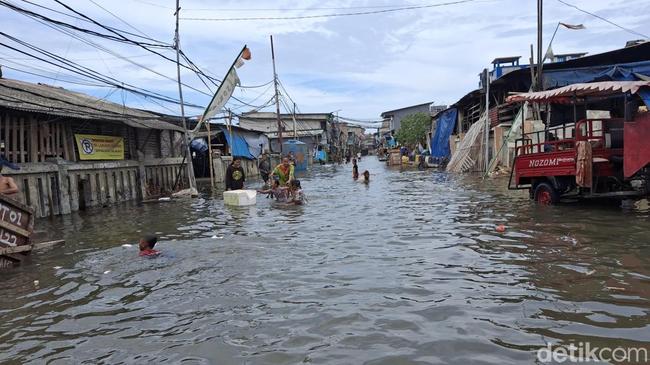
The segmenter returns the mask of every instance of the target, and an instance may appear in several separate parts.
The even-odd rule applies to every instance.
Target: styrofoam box
[[[224,200],[224,204],[228,205],[237,206],[247,206],[256,204],[256,200],[257,192],[254,190],[234,190],[230,191],[225,191],[223,194]]]

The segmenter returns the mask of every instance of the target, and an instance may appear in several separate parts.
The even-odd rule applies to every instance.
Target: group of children
[[[353,165],[352,170],[353,178],[355,181],[359,179],[359,175],[358,168],[357,159],[353,159],[352,161]],[[363,182],[367,184],[369,183],[370,174],[368,170],[363,171]]]
[[[273,198],[277,201],[283,203],[297,205],[302,205],[305,200],[303,190],[302,192],[300,181],[295,179],[289,181],[287,186],[282,186],[279,179],[273,179],[272,186],[267,189],[258,190],[258,193],[267,194],[267,198]]]

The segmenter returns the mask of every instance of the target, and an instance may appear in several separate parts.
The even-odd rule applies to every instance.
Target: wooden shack
[[[0,154],[21,167],[18,171],[5,169],[3,173],[14,178],[20,190],[17,200],[33,209],[36,218],[64,214],[86,208],[151,197],[189,186],[188,174],[183,166],[183,129],[159,114],[128,107],[57,87],[0,78]],[[175,186],[176,176],[180,175],[180,184]]]

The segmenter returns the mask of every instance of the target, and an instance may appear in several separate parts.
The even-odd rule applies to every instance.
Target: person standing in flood
[[[356,180],[359,178],[359,174],[357,162],[357,160],[356,158],[352,160],[353,165],[352,170],[353,179]]]
[[[289,158],[285,156],[282,160],[282,163],[275,167],[270,177],[277,176],[279,180],[280,186],[287,186],[289,182],[295,178],[294,173],[295,166],[291,164]]]
[[[5,166],[13,170],[19,170],[20,168],[16,165],[7,160],[3,157],[0,157],[0,194],[2,194],[10,197],[14,197],[19,191],[19,189],[14,179],[10,177],[2,175],[2,170]]]
[[[245,180],[245,174],[243,169],[241,166],[241,158],[235,156],[232,163],[228,167],[226,171],[225,181],[226,185],[226,190],[239,190],[243,189]]]
[[[260,174],[266,186],[267,185],[268,185],[270,170],[270,164],[268,156],[264,151],[259,158],[259,162],[258,167]]]

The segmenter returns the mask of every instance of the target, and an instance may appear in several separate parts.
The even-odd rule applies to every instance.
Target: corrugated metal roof
[[[433,101],[431,102],[430,102],[414,105],[409,106],[391,110],[382,112],[380,116],[383,118],[385,118],[391,114],[392,113],[403,110],[407,109],[416,108],[426,105],[430,105],[434,103]]]
[[[277,120],[277,114],[273,112],[243,112],[239,119],[268,119]],[[332,113],[296,113],[294,117],[298,120],[326,120],[331,117]],[[280,114],[280,118],[283,120],[292,120],[294,115],[290,114]]]
[[[163,121],[159,115],[141,110],[127,107],[90,96],[61,88],[42,84],[36,84],[15,80],[0,78],[0,107],[16,110],[89,120],[122,122],[136,128],[174,130],[183,131],[182,127]]]
[[[492,64],[501,63],[506,63],[518,61],[521,57],[522,56],[512,56],[508,57],[502,57],[496,58],[491,62]]]
[[[650,87],[650,81],[608,81],[604,82],[584,83],[573,84],[556,89],[538,92],[523,93],[512,95],[507,98],[507,102],[511,103],[515,102],[532,101],[542,102],[565,98],[595,96],[606,96],[621,93],[625,93],[629,92],[633,94],[637,92],[642,87]]]

